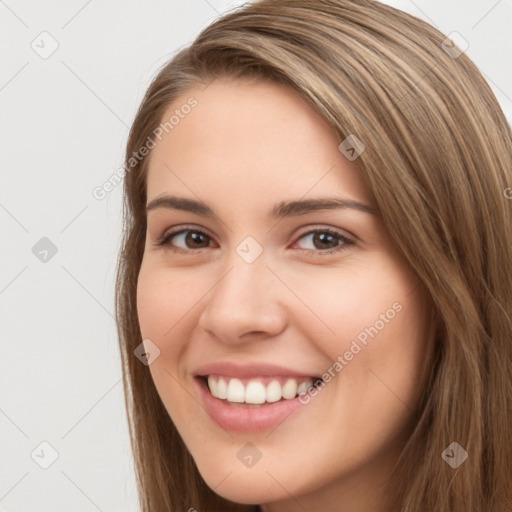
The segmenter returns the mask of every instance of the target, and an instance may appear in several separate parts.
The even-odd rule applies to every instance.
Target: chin
[[[268,502],[279,501],[290,497],[284,491],[266,472],[255,474],[250,470],[244,471],[232,472],[219,486],[219,480],[216,474],[205,475],[201,474],[206,483],[215,493],[223,498],[236,503],[248,505],[256,505]]]
[[[241,448],[237,445],[225,450],[219,450],[214,453],[210,450],[201,450],[197,453],[192,452],[198,471],[208,487],[218,495],[227,500],[242,504],[253,505],[271,501],[279,501],[290,497],[276,481],[282,481],[286,488],[292,485],[287,483],[278,475],[285,474],[293,474],[292,468],[279,467],[279,462],[271,457],[265,462],[265,455],[251,467],[247,467],[236,457]]]

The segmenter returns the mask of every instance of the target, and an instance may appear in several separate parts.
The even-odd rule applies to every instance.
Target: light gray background
[[[120,234],[121,186],[102,200],[95,199],[91,191],[105,182],[122,164],[128,129],[143,95],[157,69],[221,13],[244,2],[204,0],[114,0],[30,1],[0,0],[2,27],[0,32],[1,72],[0,76],[2,183],[0,191],[0,217],[2,228],[0,289],[2,349],[0,426],[1,430],[0,510],[5,512],[136,511],[138,507],[123,397],[119,354],[113,317],[114,273]],[[395,0],[387,2],[430,22],[447,35],[456,30],[469,44],[467,52],[485,75],[511,121],[512,117],[512,0],[418,0]],[[35,244],[45,236],[57,247],[56,255]],[[59,46],[47,59],[39,55],[54,44]],[[51,463],[54,449],[59,455],[47,469],[40,467]]]

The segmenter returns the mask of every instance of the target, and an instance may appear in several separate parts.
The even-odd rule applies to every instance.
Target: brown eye
[[[308,240],[310,247],[302,247],[302,249],[315,252],[324,253],[328,253],[337,252],[338,250],[342,250],[347,246],[353,245],[354,242],[339,232],[331,229],[326,229],[325,228],[311,231],[306,233],[299,238],[299,240]]]
[[[157,244],[160,246],[169,246],[173,251],[175,247],[177,251],[178,249],[186,250],[201,249],[210,246],[210,236],[199,230],[183,229],[179,231],[166,234]]]

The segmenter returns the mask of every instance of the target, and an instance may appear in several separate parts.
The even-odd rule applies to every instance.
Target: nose
[[[286,310],[280,299],[285,297],[283,285],[266,265],[264,258],[260,256],[256,261],[249,263],[244,261],[235,254],[225,272],[221,275],[211,291],[205,297],[206,304],[200,315],[199,322],[200,327],[214,337],[225,343],[235,344],[262,339],[278,335],[286,328],[287,322]]]

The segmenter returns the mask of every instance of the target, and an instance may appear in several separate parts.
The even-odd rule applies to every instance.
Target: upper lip
[[[226,361],[220,361],[203,365],[193,372],[194,375],[204,377],[212,374],[235,378],[254,378],[262,376],[281,376],[294,378],[305,377],[316,377],[317,375],[307,372],[296,370],[273,364],[262,363],[242,364]]]

